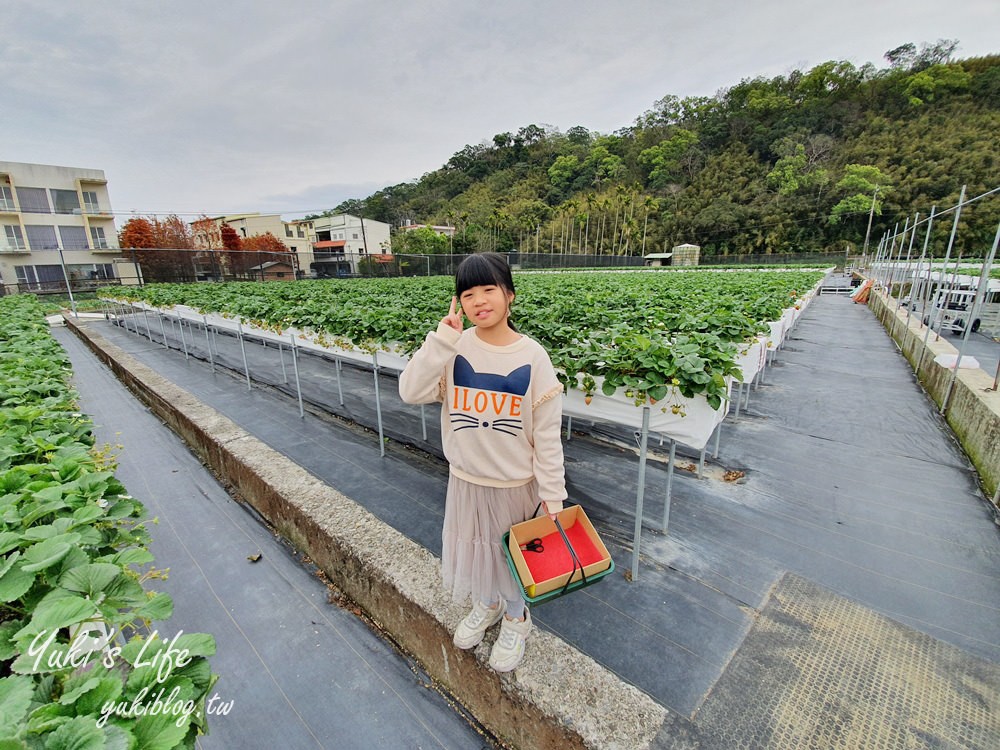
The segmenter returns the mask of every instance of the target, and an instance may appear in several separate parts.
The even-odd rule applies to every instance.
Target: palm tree
[[[603,254],[603,244],[605,232],[607,214],[610,204],[607,198],[599,201],[598,206],[601,212],[601,215],[598,230],[597,244],[596,248],[597,254]]]
[[[579,205],[577,200],[571,199],[564,203],[566,223],[567,223],[569,230],[569,238],[566,250],[566,252],[572,252],[573,225]]]
[[[586,225],[585,230],[584,251],[586,254],[589,250],[589,229],[590,217],[593,212],[597,200],[595,192],[589,192],[585,199],[587,207]]]
[[[645,246],[648,222],[648,218],[650,211],[657,211],[659,208],[659,202],[651,196],[646,195],[643,200],[644,218],[642,236],[642,243],[641,252],[644,257],[645,253]]]

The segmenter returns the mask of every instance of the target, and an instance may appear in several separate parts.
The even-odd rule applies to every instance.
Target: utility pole
[[[866,232],[863,249],[863,256],[862,261],[865,262],[867,255],[867,250],[869,242],[870,234],[876,202],[876,199],[879,188],[880,187],[876,186],[873,195]]]

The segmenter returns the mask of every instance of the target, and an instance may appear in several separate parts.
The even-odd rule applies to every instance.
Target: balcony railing
[[[109,209],[105,209],[97,205],[91,204],[86,204],[83,208],[77,207],[63,207],[51,208],[47,210],[40,208],[36,208],[18,209],[13,202],[0,199],[0,213],[23,213],[38,214],[87,216],[92,217],[102,217],[113,218],[113,212]]]
[[[23,245],[0,244],[0,254],[26,254],[31,252]]]

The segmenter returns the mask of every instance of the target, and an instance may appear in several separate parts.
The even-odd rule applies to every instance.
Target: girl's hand
[[[441,322],[446,325],[461,333],[463,332],[462,313],[461,309],[457,307],[457,298],[453,296],[451,302],[449,314],[443,318]]]

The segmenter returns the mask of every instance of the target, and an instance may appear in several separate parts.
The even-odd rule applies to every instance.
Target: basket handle
[[[555,524],[566,546],[569,551],[574,563],[574,567],[564,587],[563,591],[564,595],[568,590],[576,570],[578,567],[581,573],[582,584],[586,585],[587,579],[584,571],[584,567],[579,559],[558,518],[555,518]]]
[[[554,522],[559,533],[572,558],[574,565],[566,584],[563,589],[563,595],[567,592],[577,569],[580,569],[582,584],[586,585],[587,579],[582,563],[579,558],[565,532],[557,516]],[[536,516],[541,508],[543,503],[539,502],[532,516]]]

